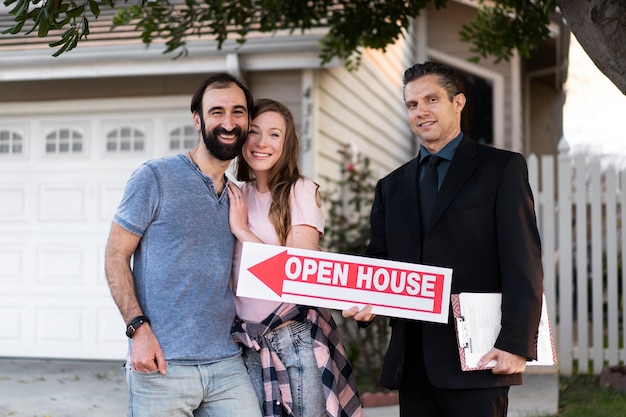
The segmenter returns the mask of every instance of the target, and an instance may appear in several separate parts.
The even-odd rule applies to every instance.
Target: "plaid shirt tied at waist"
[[[293,417],[293,403],[287,371],[279,357],[265,337],[267,333],[289,321],[310,321],[314,352],[321,375],[326,402],[326,409],[329,417],[362,417],[362,410],[355,379],[336,325],[328,309],[283,304],[278,310],[271,314],[260,323],[248,323],[237,318],[232,330],[233,336],[236,341],[259,352],[263,370],[264,397],[263,417],[280,417],[285,415]]]

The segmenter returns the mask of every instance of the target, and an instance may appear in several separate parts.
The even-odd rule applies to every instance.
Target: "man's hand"
[[[341,311],[344,318],[348,318],[353,317],[356,321],[369,322],[374,319],[376,315],[371,313],[372,307],[371,305],[366,305],[363,309],[359,310],[359,306],[355,306],[349,309]]]
[[[525,357],[507,352],[493,347],[487,354],[482,357],[478,363],[478,367],[483,367],[491,361],[494,360],[497,362],[495,367],[491,370],[493,374],[515,374],[524,372],[526,366],[527,360]]]
[[[163,352],[158,341],[153,333],[149,323],[145,323],[136,330],[132,339],[131,358],[131,366],[133,370],[146,373],[157,371],[165,376],[166,372],[166,364]]]

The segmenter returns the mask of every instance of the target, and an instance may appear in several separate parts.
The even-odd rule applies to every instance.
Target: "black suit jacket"
[[[420,226],[417,190],[419,158],[415,158],[378,182],[371,214],[371,241],[367,250],[367,256],[452,268],[452,293],[469,292],[502,292],[502,327],[495,346],[500,349],[530,358],[536,358],[536,341],[543,289],[543,278],[540,243],[526,161],[522,155],[477,144],[465,136],[459,145],[439,192],[434,208],[431,230],[424,232]],[[423,352],[427,375],[432,384],[440,388],[483,388],[521,384],[521,375],[494,375],[489,371],[461,372],[453,315],[450,311],[448,324],[422,322]],[[420,350],[405,346],[406,319],[391,319],[392,334],[382,373],[383,387],[397,388],[403,373],[413,370],[403,369],[404,357]]]

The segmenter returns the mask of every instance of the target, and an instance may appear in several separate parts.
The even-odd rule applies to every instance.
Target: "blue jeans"
[[[326,404],[320,372],[314,355],[310,322],[293,322],[266,334],[266,338],[276,352],[287,370],[290,382],[290,386],[293,402],[293,412],[296,417],[326,417]],[[244,360],[256,391],[261,407],[263,403],[263,394],[262,367],[259,353],[249,348],[244,348]]]
[[[262,417],[254,389],[242,359],[238,357],[210,364],[196,365],[178,365],[168,364],[166,376],[157,372],[143,373],[132,370],[128,364],[126,367],[126,379],[129,389],[129,400],[128,417],[224,417]]]

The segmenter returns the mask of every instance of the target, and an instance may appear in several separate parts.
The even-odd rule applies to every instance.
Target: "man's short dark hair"
[[[190,107],[192,113],[197,113],[202,117],[202,100],[206,89],[210,87],[218,89],[227,88],[234,84],[239,87],[243,91],[245,95],[248,114],[251,112],[253,105],[253,98],[251,92],[244,84],[231,74],[225,73],[217,73],[207,78],[198,88],[192,98]]]
[[[403,89],[409,83],[424,76],[431,75],[437,75],[440,84],[446,91],[451,102],[457,94],[461,93],[459,85],[459,80],[456,74],[452,68],[442,64],[428,61],[421,64],[416,64],[406,70],[403,77]]]

